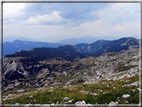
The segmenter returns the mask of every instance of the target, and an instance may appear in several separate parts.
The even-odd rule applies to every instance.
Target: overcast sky
[[[3,6],[3,35],[4,37],[13,35],[25,37],[45,42],[55,42],[63,39],[74,38],[78,38],[89,35],[97,37],[98,36],[104,36],[120,38],[123,37],[128,37],[132,36],[138,38],[139,38],[140,32],[140,4],[138,3],[4,3]]]

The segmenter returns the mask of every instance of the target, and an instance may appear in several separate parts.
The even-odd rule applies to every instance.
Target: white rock
[[[53,90],[49,90],[48,92],[53,92]]]
[[[68,99],[70,98],[67,97],[63,98],[63,100],[70,100]]]
[[[110,87],[108,85],[105,87]]]
[[[15,103],[15,105],[19,105],[19,103]]]
[[[115,102],[116,104],[120,104],[116,101]]]
[[[123,98],[127,98],[131,96],[128,94],[126,94],[121,97]]]
[[[57,106],[59,102],[57,100],[56,104]]]
[[[15,96],[13,94],[9,94],[8,97],[10,97]]]
[[[111,101],[108,106],[109,107],[117,106],[115,105],[117,104],[113,101]]]
[[[129,103],[127,100],[126,103]]]
[[[109,81],[112,79],[107,79]]]
[[[115,77],[114,76],[113,81],[117,80],[117,77]]]
[[[84,100],[83,101],[79,101],[75,103],[76,107],[86,107],[87,106]]]
[[[138,88],[136,88],[140,91],[142,91],[142,89]]]
[[[87,104],[88,107],[93,107],[93,105],[91,104]]]
[[[35,104],[33,105],[39,107],[41,104]]]
[[[34,96],[32,95],[29,97],[32,98]]]
[[[68,103],[72,103],[72,100],[69,100]]]
[[[50,104],[43,104],[42,107],[51,107]]]
[[[17,92],[21,93],[25,91],[25,90],[20,89],[22,90],[17,90]]]
[[[25,107],[32,106],[32,104],[27,104],[25,105],[23,106]]]
[[[56,104],[52,103],[51,106],[54,106]]]
[[[100,94],[96,93],[90,93],[91,95],[98,96]]]

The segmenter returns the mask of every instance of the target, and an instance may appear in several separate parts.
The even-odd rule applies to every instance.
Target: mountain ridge
[[[56,42],[57,43],[66,44],[71,45],[75,45],[81,43],[85,43],[90,44],[104,37],[96,37],[89,35],[87,36],[86,36],[78,38],[72,38],[66,39]]]
[[[37,40],[31,39],[26,37],[16,36],[13,35],[9,36],[3,38],[3,43],[8,42],[12,42],[16,40],[31,41],[32,42],[40,42]]]
[[[11,54],[17,51],[22,50],[26,50],[27,51],[31,49],[31,48],[42,47],[52,47],[57,48],[59,46],[63,46],[63,44],[50,43],[46,42],[33,42],[20,40],[16,40],[12,42],[7,42],[3,43],[3,56],[9,54]]]
[[[124,50],[127,50],[129,46],[132,46],[132,48],[135,44],[135,47],[139,47],[138,44],[139,46],[139,41],[133,38],[134,37],[129,37],[127,38],[123,38],[119,39],[118,40],[118,42],[117,41],[117,40],[98,40],[97,41],[90,44],[85,43],[81,43],[74,45],[73,45],[76,50],[76,51],[80,52],[84,54],[92,55],[94,54],[96,56],[103,54],[106,50],[106,52],[113,51],[112,47],[116,48],[117,49],[118,47],[117,46],[121,47],[119,51],[123,50],[123,48],[127,48]],[[31,49],[32,48],[50,47],[57,48],[58,46],[62,46],[66,44],[49,43],[45,42],[31,42],[19,40],[16,40],[12,42],[5,42],[3,45],[3,56],[9,54],[11,54],[17,51],[21,50],[25,50],[27,51]],[[124,43],[124,40],[125,39],[129,39],[128,43]],[[120,42],[123,42],[122,44],[118,43],[121,39],[123,40]],[[114,47],[112,44],[113,44],[117,45]],[[118,45],[115,44],[115,42],[117,42]],[[109,50],[106,48],[110,48]],[[108,44],[109,42],[110,44]],[[129,43],[131,44],[128,44]]]
[[[102,53],[109,52],[114,52],[125,51],[131,48],[139,48],[139,41],[136,39],[132,37],[123,37],[125,38],[121,38],[117,40],[110,41],[108,44],[104,45],[104,47],[94,54],[94,56],[98,56],[102,54]]]
[[[19,60],[22,61],[24,63],[31,63],[29,62],[33,63],[32,62],[35,64],[42,60],[46,60],[51,59],[55,57],[59,57],[66,60],[72,61],[77,58],[79,57],[81,58],[85,57],[84,55],[80,53],[75,51],[74,47],[70,45],[63,45],[65,46],[60,46],[57,48],[51,48],[47,47],[39,48],[33,48],[28,51],[20,51],[16,52],[13,54],[9,55],[5,55],[5,57],[13,57],[11,58],[16,57],[24,57],[24,59]],[[34,59],[34,62],[33,61]]]
[[[138,48],[139,46],[139,41],[136,39],[132,37],[123,37],[125,38],[121,38],[117,40],[111,40],[113,41],[105,40],[97,40],[96,42],[89,44],[80,44],[74,45],[75,49],[80,52],[85,54],[94,55],[92,56],[97,56],[101,55],[106,52],[114,52],[125,51],[129,49],[130,48]]]

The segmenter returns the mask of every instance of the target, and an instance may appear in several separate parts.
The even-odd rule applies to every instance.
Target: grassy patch
[[[74,101],[80,101],[85,100],[86,103],[97,104],[95,103],[102,104],[109,103],[112,101],[116,101],[120,104],[138,104],[139,102],[139,91],[137,90],[138,86],[123,86],[126,84],[130,84],[140,80],[138,75],[136,75],[136,76],[119,80],[114,80],[116,81],[110,80],[106,80],[100,81],[96,83],[89,84],[85,84],[81,83],[76,85],[72,85],[67,87],[63,86],[50,88],[50,87],[40,90],[39,90],[36,92],[32,91],[32,90],[26,95],[22,95],[18,97],[13,97],[13,98],[9,100],[3,101],[4,104],[13,104],[18,103],[23,104],[27,104],[30,102],[35,100],[34,104],[48,104],[55,103],[56,105],[57,101],[60,105],[68,101],[63,101],[64,96],[65,97],[67,97],[71,100],[74,99]],[[124,95],[129,93],[130,97],[126,98],[122,98],[123,94]],[[92,93],[96,93],[98,95],[93,95]],[[33,97],[30,97],[31,96]]]

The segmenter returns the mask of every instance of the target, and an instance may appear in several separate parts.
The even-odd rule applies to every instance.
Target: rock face
[[[131,49],[126,51],[118,52],[113,52],[105,53],[102,55],[98,57],[90,57],[82,58],[85,57],[81,54],[77,52],[70,46],[66,46],[64,47],[58,47],[62,50],[60,52],[57,48],[57,50],[51,51],[50,55],[51,55],[49,58],[49,47],[48,49],[47,47],[48,51],[45,51],[43,47],[41,52],[40,49],[37,49],[33,49],[29,51],[29,53],[26,51],[17,52],[14,54],[3,57],[3,91],[6,91],[10,89],[13,90],[18,90],[24,88],[35,88],[52,86],[65,85],[71,85],[86,82],[84,83],[89,83],[97,81],[101,79],[114,79],[114,80],[126,77],[130,77],[135,75],[139,73],[139,49],[137,48]],[[37,52],[37,53],[40,52],[41,58],[37,55],[39,54],[33,54]],[[48,55],[47,56],[43,54],[43,53],[47,53]],[[57,54],[58,50],[60,54]]]
[[[70,74],[71,71],[66,72],[68,68],[71,64],[71,61],[75,60],[79,58],[83,58],[84,56],[84,55],[75,51],[74,47],[69,45],[64,45],[66,46],[61,46],[57,48],[38,48],[32,49],[29,51],[20,51],[10,55],[5,55],[7,56],[3,57],[3,88],[6,90],[15,87],[19,87],[24,86],[33,88],[37,87],[48,86],[51,84],[55,85],[56,84],[61,84],[61,82],[58,82],[58,79],[63,79],[60,77],[66,77],[66,75]]]

